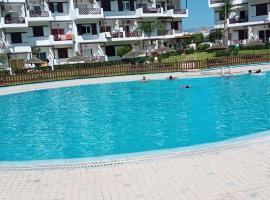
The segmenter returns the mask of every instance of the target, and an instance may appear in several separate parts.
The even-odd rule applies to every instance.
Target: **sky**
[[[184,30],[185,30],[192,28],[207,27],[211,26],[210,27],[214,26],[214,13],[212,8],[211,10],[208,6],[208,0],[187,0],[188,2],[189,16],[188,18],[184,18],[183,22],[183,26]],[[181,0],[182,2],[182,7],[185,8],[186,0]]]

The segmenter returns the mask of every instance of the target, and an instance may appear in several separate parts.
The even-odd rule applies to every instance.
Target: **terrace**
[[[26,16],[26,10],[25,3],[23,2],[3,2],[2,5],[2,26],[7,28],[8,27],[27,27]]]

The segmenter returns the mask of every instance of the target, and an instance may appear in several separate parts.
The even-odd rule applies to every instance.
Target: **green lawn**
[[[186,55],[182,55],[172,56],[163,60],[163,62],[181,61],[194,60],[204,60],[208,58],[213,58],[215,57],[215,53],[199,52],[201,53],[195,53]],[[253,50],[241,50],[240,52],[239,50],[239,55],[253,54]],[[270,49],[263,49],[261,50],[254,50],[254,53],[265,53],[269,52],[270,54]]]

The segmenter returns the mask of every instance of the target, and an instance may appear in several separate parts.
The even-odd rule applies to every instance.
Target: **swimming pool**
[[[0,161],[20,161],[75,158],[96,157],[128,153],[133,153],[182,147],[219,141],[270,129],[270,72],[263,76],[256,76],[244,75],[232,78],[223,78],[219,77],[184,79],[172,81],[165,80],[151,81],[146,83],[134,82],[128,82],[91,85],[38,91],[0,96]],[[191,89],[182,89],[180,85],[191,85]]]

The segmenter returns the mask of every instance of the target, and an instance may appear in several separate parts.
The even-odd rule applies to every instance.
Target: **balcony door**
[[[105,50],[106,55],[110,57],[111,56],[115,56],[115,47],[113,46],[107,46],[106,45]]]
[[[58,51],[58,58],[60,59],[64,58],[68,58],[68,49],[66,48],[59,48]]]
[[[16,43],[22,43],[22,38],[21,33],[17,32],[13,32],[15,33],[10,33],[11,37],[11,43],[15,44]]]
[[[259,39],[262,40],[263,43],[269,42],[270,32],[270,30],[263,30],[259,31]]]
[[[109,0],[101,0],[101,7],[102,7],[104,11],[111,11],[111,1]]]

